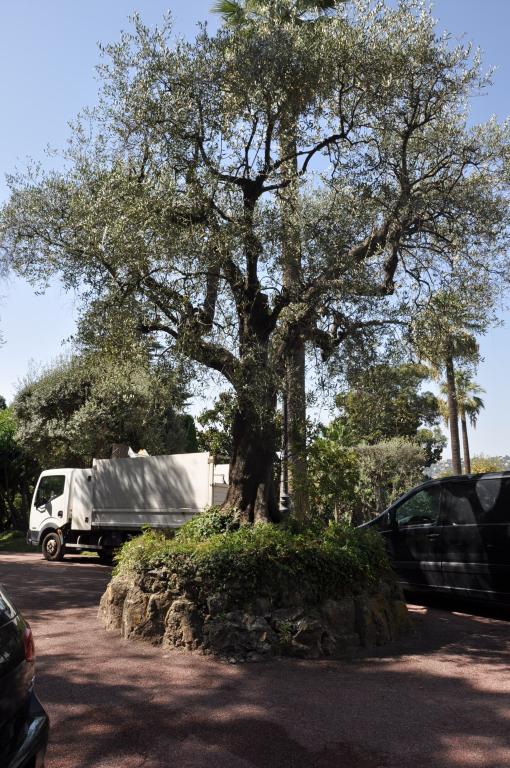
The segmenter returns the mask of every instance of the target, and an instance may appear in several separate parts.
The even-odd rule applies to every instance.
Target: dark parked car
[[[43,768],[49,727],[48,717],[34,693],[34,665],[35,653],[32,632],[28,624],[19,613],[0,585],[0,768]]]
[[[397,501],[387,510],[364,526],[377,529],[384,537],[387,549],[404,588],[414,591],[425,590],[439,591],[472,598],[488,599],[495,602],[510,603],[510,472],[504,472],[445,478],[427,482],[415,488]]]

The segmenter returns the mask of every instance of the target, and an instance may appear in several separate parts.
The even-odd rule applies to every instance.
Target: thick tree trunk
[[[451,354],[446,361],[446,378],[447,390],[448,412],[452,458],[453,473],[457,475],[462,474],[459,433],[458,421],[459,421],[457,396],[456,389],[454,364]]]
[[[471,466],[469,444],[467,428],[466,416],[462,409],[461,410],[460,415],[462,434],[463,451],[464,465],[464,474],[471,474]]]
[[[285,384],[287,404],[287,412],[286,459],[288,463],[288,488],[294,516],[299,519],[304,519],[307,506],[306,416],[305,343],[297,332],[285,363]],[[295,180],[281,193],[282,241],[282,261],[283,287],[288,291],[295,301],[298,301],[301,282],[301,235],[299,225],[299,196],[297,182],[297,173],[296,142],[297,126],[295,119],[289,119],[286,126],[282,120],[280,140],[280,157],[292,157],[282,168]]]
[[[267,402],[262,410],[254,410],[253,406],[240,404],[234,416],[232,433],[233,437],[233,452],[230,465],[229,488],[223,508],[233,507],[239,510],[244,522],[275,522],[279,520],[278,506],[276,500],[273,471],[276,453],[276,436],[275,423],[276,395],[269,395],[273,405],[269,408]]]

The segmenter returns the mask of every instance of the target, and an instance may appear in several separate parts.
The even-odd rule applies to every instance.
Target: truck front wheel
[[[114,548],[102,548],[98,553],[99,559],[101,564],[108,565],[112,565],[114,557]]]
[[[56,533],[49,533],[44,539],[42,545],[42,553],[44,558],[49,561],[58,561],[63,559],[64,553],[64,549],[61,542],[60,536]]]

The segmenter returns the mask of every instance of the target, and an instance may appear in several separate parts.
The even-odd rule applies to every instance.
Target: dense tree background
[[[13,528],[22,530],[26,530],[27,524],[27,514],[34,483],[40,470],[37,460],[29,453],[24,450],[16,436],[16,418],[12,408],[2,407],[0,411],[0,531]]]
[[[382,510],[409,488],[423,480],[426,469],[441,457],[446,440],[438,425],[440,418],[440,404],[436,396],[422,387],[430,375],[430,369],[414,363],[391,364],[387,362],[380,362],[351,377],[351,387],[337,394],[336,401],[339,412],[328,426],[319,426],[310,447],[310,478],[312,513],[326,519],[345,518],[355,523],[363,522]]]
[[[352,441],[372,444],[385,440],[400,437],[415,441],[425,449],[427,466],[438,460],[446,443],[437,427],[441,417],[439,401],[433,393],[422,388],[425,381],[430,378],[430,371],[423,365],[408,363],[392,365],[385,362],[367,368],[350,382],[350,388],[336,396],[336,404],[340,411],[338,421],[346,426]]]
[[[145,449],[151,454],[184,452],[196,450],[196,439],[193,419],[181,413],[186,395],[171,369],[161,366],[142,365],[139,361],[122,362],[84,355],[62,361],[32,380],[26,381],[16,396],[12,407],[18,421],[17,438],[21,446],[43,466],[90,466],[93,458],[109,458],[113,442],[129,444],[134,450]]]
[[[150,362],[146,349],[132,347],[130,358],[111,358],[108,354],[89,351],[60,361],[25,380],[18,391],[11,406],[0,409],[0,528],[26,528],[31,495],[40,470],[59,466],[90,467],[93,458],[109,458],[113,443],[126,443],[136,450],[144,448],[151,454],[191,452],[198,450],[194,420],[184,412],[187,399],[187,391],[181,375],[167,364]]]

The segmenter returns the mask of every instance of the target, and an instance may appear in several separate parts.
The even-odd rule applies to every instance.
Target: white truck
[[[206,452],[157,456],[137,456],[133,458],[94,459],[92,469],[53,469],[43,471],[38,480],[32,501],[27,541],[34,546],[41,546],[44,558],[51,561],[61,560],[66,552],[96,551],[104,562],[111,561],[114,549],[141,530],[143,526],[166,529],[179,527],[193,516],[207,507],[222,504],[227,494],[229,465],[215,463],[213,456]]]

